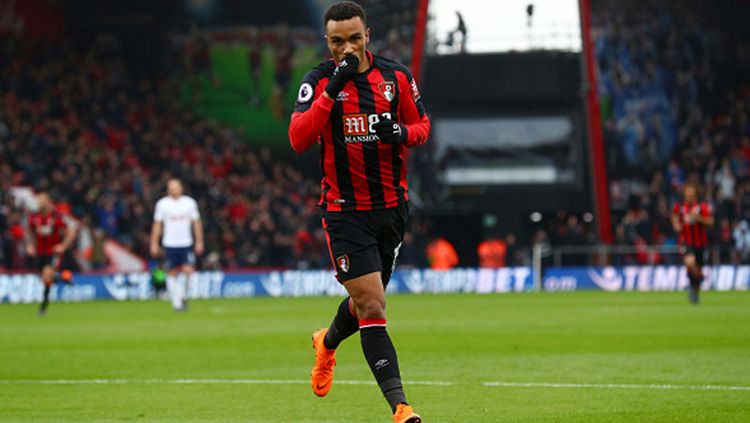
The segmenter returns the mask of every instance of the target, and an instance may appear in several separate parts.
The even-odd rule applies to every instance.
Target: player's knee
[[[358,305],[358,311],[359,319],[385,319],[385,299],[370,299],[365,301]]]
[[[54,275],[55,271],[51,267],[47,266],[43,268],[42,273],[42,278],[45,283],[49,283],[53,281],[54,279]]]

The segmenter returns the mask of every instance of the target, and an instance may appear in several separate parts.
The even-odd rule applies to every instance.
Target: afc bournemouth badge
[[[385,81],[378,84],[379,90],[384,97],[390,102],[394,99],[395,95],[395,86],[394,82],[390,81]]]
[[[336,258],[336,264],[340,271],[344,273],[347,273],[349,269],[349,260],[348,255],[341,255]]]

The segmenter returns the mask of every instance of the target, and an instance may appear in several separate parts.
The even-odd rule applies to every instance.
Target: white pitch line
[[[179,379],[59,379],[37,380],[0,380],[0,385],[124,385],[128,384],[139,385],[183,385],[216,384],[274,385],[310,385],[310,380],[280,379],[220,379],[216,378],[194,379],[181,378]],[[657,390],[692,390],[715,391],[750,391],[750,386],[702,385],[645,384],[610,384],[574,383],[515,382],[492,381],[485,381],[478,384],[487,387],[523,388],[574,389],[634,389]],[[463,382],[435,381],[404,381],[404,385],[443,386],[471,385],[475,383]],[[335,384],[350,385],[375,385],[375,381],[357,380],[336,380]]]
[[[600,389],[640,389],[663,390],[709,390],[732,391],[750,391],[750,386],[735,386],[713,385],[681,385],[659,384],[603,384],[581,383],[551,383],[531,382],[527,383],[517,382],[508,382],[494,381],[492,382],[482,382],[482,386],[495,387],[514,387],[537,388],[568,389],[585,389],[589,388]]]
[[[178,385],[209,384],[249,384],[272,385],[310,385],[310,380],[270,379],[52,379],[50,380],[0,380],[0,385],[102,385],[111,384],[115,385],[122,384],[171,384]],[[439,381],[411,381],[403,383],[411,385],[442,386],[451,386],[457,384],[453,382]],[[375,381],[353,380],[336,380],[335,384],[352,385],[376,385]]]

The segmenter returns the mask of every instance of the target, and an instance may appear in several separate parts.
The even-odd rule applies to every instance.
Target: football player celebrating
[[[355,3],[346,1],[332,5],[325,13],[323,21],[327,45],[332,57],[308,72],[302,82],[289,129],[290,143],[299,154],[319,142],[323,174],[320,204],[331,257],[338,281],[343,284],[349,296],[341,302],[330,326],[313,333],[315,361],[311,376],[313,392],[320,397],[326,396],[332,385],[336,350],[341,342],[358,331],[365,358],[398,423],[418,423],[422,420],[407,403],[400,375],[396,352],[386,328],[385,289],[394,268],[403,237],[408,210],[407,166],[409,149],[424,143],[429,135],[430,123],[423,107],[415,81],[406,66],[373,54],[367,48],[370,35],[364,10]]]

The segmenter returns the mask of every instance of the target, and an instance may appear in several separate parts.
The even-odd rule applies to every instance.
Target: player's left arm
[[[70,216],[65,216],[60,218],[59,226],[65,228],[65,234],[61,243],[53,247],[55,253],[59,254],[63,252],[69,248],[76,239],[77,231],[78,227],[76,223]]]
[[[673,211],[671,215],[671,223],[674,231],[678,233],[682,232],[682,227],[680,215],[679,210],[679,205],[675,204]]]
[[[203,227],[201,219],[192,220],[192,223],[195,240],[195,244],[194,248],[196,255],[201,255],[204,250]]]
[[[696,221],[704,225],[710,227],[714,227],[715,221],[711,208],[707,203],[702,203],[700,209],[700,213],[698,213],[693,216]]]
[[[406,72],[397,72],[397,76],[400,102],[399,107],[400,123],[402,127],[406,129],[407,137],[404,144],[409,147],[413,147],[421,145],[425,143],[429,136],[431,128],[431,124],[421,99],[417,84],[410,73]]]
[[[204,250],[204,234],[202,222],[200,216],[197,205],[196,203],[195,206],[192,217],[192,227],[195,241],[194,248],[196,255],[201,255]]]

